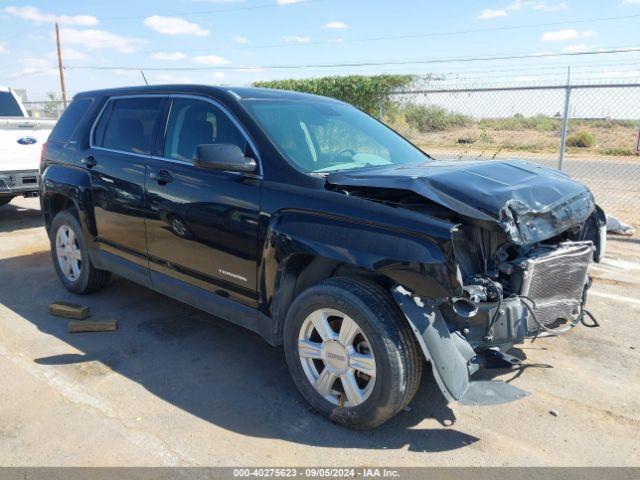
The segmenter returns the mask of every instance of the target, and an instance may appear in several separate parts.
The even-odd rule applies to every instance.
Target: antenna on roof
[[[143,71],[141,70],[140,72],[147,87],[149,85],[146,77]]]

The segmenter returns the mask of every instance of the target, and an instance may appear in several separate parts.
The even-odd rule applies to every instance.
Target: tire
[[[373,282],[343,277],[334,277],[306,290],[297,297],[288,311],[284,327],[284,349],[290,372],[299,390],[315,410],[332,421],[350,428],[365,429],[377,427],[394,416],[411,401],[419,386],[424,361],[416,341],[400,311],[388,292]],[[315,325],[318,318],[325,318],[334,334],[338,335],[337,347],[333,340],[323,342]],[[358,331],[353,342],[341,342],[345,318],[356,323]],[[314,378],[319,385],[331,383],[331,375],[340,375],[326,396],[327,388],[316,389],[312,382]],[[368,359],[364,369],[360,371],[358,351],[363,352]],[[353,394],[354,388],[345,389],[345,385],[353,385],[353,377],[358,387],[357,394]],[[365,371],[375,371],[374,377],[368,377]],[[355,378],[350,372],[355,364]],[[331,332],[325,332],[325,336],[331,337]],[[370,357],[374,357],[373,370]],[[328,380],[319,382],[321,376]],[[319,350],[317,342],[322,342]]]
[[[107,283],[110,277],[110,272],[97,269],[92,265],[80,223],[72,211],[66,210],[58,213],[53,220],[50,232],[51,253],[54,266],[61,282],[68,291],[78,294],[88,294],[102,289]],[[73,275],[65,273],[58,257],[57,246],[58,233],[67,228],[68,237],[74,241],[61,244],[65,246],[69,244],[74,245],[65,252],[73,255],[73,251],[80,251],[77,271],[71,268]]]
[[[10,196],[4,196],[0,197],[0,207],[9,204],[14,197]]]

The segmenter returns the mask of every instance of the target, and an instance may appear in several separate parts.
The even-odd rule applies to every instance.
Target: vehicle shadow
[[[136,382],[155,395],[183,410],[223,428],[250,436],[279,439],[316,446],[369,449],[396,449],[408,447],[410,451],[430,452],[454,450],[475,443],[479,438],[454,429],[456,418],[439,391],[429,369],[425,369],[422,384],[411,406],[380,428],[370,431],[351,431],[333,424],[311,411],[290,378],[282,350],[271,347],[257,335],[120,278],[114,278],[106,289],[99,293],[82,297],[72,295],[61,287],[50,264],[49,252],[43,251],[29,255],[0,260],[0,285],[8,285],[7,280],[11,277],[11,288],[0,288],[0,302],[47,334],[56,337],[83,353],[41,357],[34,361],[45,368],[96,361],[100,362],[115,372]],[[120,326],[116,332],[67,334],[65,320],[50,316],[47,311],[49,303],[56,300],[74,301],[90,306],[95,319],[115,318]]]
[[[10,203],[0,207],[0,233],[14,231],[43,226],[43,221],[41,213],[39,209],[27,208]]]

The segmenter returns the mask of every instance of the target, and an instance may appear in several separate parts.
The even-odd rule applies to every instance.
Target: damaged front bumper
[[[528,393],[510,384],[499,381],[487,381],[471,380],[471,376],[479,370],[479,362],[475,350],[463,335],[458,332],[451,332],[438,306],[426,304],[420,299],[401,287],[395,287],[392,293],[405,316],[416,337],[427,360],[431,363],[434,376],[440,389],[448,401],[457,401],[463,404],[474,405],[486,405],[506,403],[526,397]]]
[[[594,248],[591,242],[566,242],[553,249],[542,249],[517,262],[519,266],[513,270],[519,277],[521,286],[519,292],[503,297],[501,293],[495,301],[483,301],[474,303],[473,299],[463,299],[463,305],[474,305],[473,309],[465,306],[463,318],[454,304],[462,299],[452,299],[453,305],[422,299],[399,285],[391,293],[407,319],[425,356],[431,363],[435,379],[447,399],[465,404],[495,404],[508,402],[524,397],[527,393],[509,384],[497,381],[475,381],[470,378],[485,363],[488,353],[498,357],[512,346],[523,342],[526,337],[556,335],[570,330],[583,319],[587,291],[590,284],[588,273],[593,257]],[[481,291],[479,296],[486,299],[487,295]]]

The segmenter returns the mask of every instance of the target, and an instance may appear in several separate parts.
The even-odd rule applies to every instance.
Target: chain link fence
[[[63,102],[58,100],[46,100],[42,101],[28,101],[22,102],[29,116],[34,118],[51,119],[58,119],[64,110]]]
[[[520,158],[561,169],[588,186],[607,213],[615,216],[627,223],[640,224],[640,157],[637,153],[640,122],[640,84],[567,85],[464,88],[430,88],[396,92],[381,113],[384,121],[436,158],[475,159],[497,159]]]

